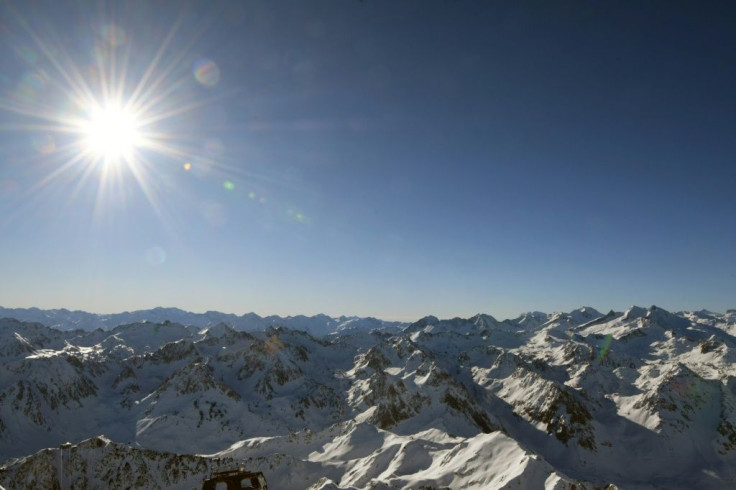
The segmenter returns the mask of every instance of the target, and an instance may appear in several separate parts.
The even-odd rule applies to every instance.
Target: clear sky
[[[49,2],[1,2],[0,13],[0,304],[7,307],[65,308],[109,312],[164,306],[237,313],[358,315],[410,320],[429,314],[445,317],[489,313],[504,319],[528,310],[561,311],[587,305],[603,310],[654,304],[672,310],[705,308],[718,311],[736,307],[736,12],[734,2],[619,2],[401,1],[75,2],[56,0]]]

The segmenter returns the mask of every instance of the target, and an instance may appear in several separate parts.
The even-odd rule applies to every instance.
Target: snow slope
[[[488,315],[442,320],[430,316],[400,328],[371,320],[372,329],[346,325],[321,338],[282,326],[245,332],[221,322],[198,328],[168,321],[127,324],[106,330],[65,331],[11,319],[0,320],[0,461],[0,484],[9,488],[51,484],[50,468],[64,456],[57,447],[66,441],[84,441],[66,451],[71,464],[65,478],[79,482],[77,488],[105,488],[110,477],[137,488],[197,488],[212,469],[236,464],[264,472],[273,488],[595,488],[733,488],[736,484],[736,315],[700,311],[671,313],[654,306],[604,314],[585,307],[566,313],[531,313],[501,322]]]

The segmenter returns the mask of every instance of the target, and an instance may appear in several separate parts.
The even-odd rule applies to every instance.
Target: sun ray
[[[233,96],[236,92],[230,92],[182,105],[176,108],[166,112],[151,113],[149,117],[141,118],[141,123],[145,125],[149,125],[187,113],[199,108],[204,107],[214,102]]]
[[[145,170],[141,167],[133,167],[131,170],[134,177],[152,209],[153,209],[160,221],[165,226],[167,225],[167,221],[163,212],[163,208],[156,197],[150,183],[150,179],[144,174]]]
[[[17,14],[17,18],[20,24],[49,61],[69,85],[71,92],[67,95],[71,95],[81,100],[94,98],[93,92],[79,72],[76,66],[68,55],[64,50],[60,49],[58,55],[52,52],[46,44],[33,30],[23,17]],[[65,69],[59,60],[62,56],[66,64],[70,67],[71,73]],[[50,28],[49,33],[54,32]]]
[[[51,123],[56,123],[58,128],[72,128],[79,119],[79,118],[67,115],[65,116],[59,115],[53,110],[49,108],[37,107],[24,107],[17,103],[0,101],[0,108],[19,115],[45,120]]]
[[[143,104],[152,97],[158,91],[174,69],[177,67],[208,28],[214,17],[210,17],[209,21],[202,24],[197,32],[190,35],[187,43],[169,63],[166,67],[162,69],[156,79],[152,82],[148,83],[148,79],[151,78],[156,67],[160,61],[163,54],[172,42],[174,36],[180,27],[184,17],[185,12],[182,12],[162,44],[161,48],[152,61],[141,80],[130,98],[131,105],[136,105]],[[143,106],[147,110],[151,109],[153,105]]]
[[[126,87],[129,81],[128,78],[128,68],[130,65],[131,43],[124,43],[124,51],[125,49],[121,70],[120,79],[118,93],[116,94],[116,98],[120,99],[124,98]]]
[[[58,168],[50,173],[31,187],[31,191],[36,191],[40,190],[54,182],[56,179],[72,170],[77,169],[91,170],[92,166],[82,166],[78,164],[85,161],[88,157],[84,152],[77,152],[72,157],[67,160]]]
[[[148,87],[149,79],[154,76],[156,70],[161,59],[168,49],[176,33],[184,20],[184,11],[179,14],[179,16],[167,33],[158,50],[151,61],[149,63],[145,71],[129,98],[130,104],[134,106],[138,104],[138,100],[142,91]]]
[[[97,18],[92,21],[87,43],[80,41],[84,62],[74,63],[75,48],[69,48],[52,29],[40,28],[34,17],[21,19],[19,31],[45,63],[34,66],[33,70],[44,70],[44,97],[30,97],[26,99],[0,98],[0,110],[16,114],[15,123],[2,124],[0,130],[37,132],[37,141],[45,142],[52,137],[54,154],[47,154],[40,150],[30,157],[43,162],[44,174],[29,186],[33,194],[40,195],[55,185],[64,190],[66,202],[56,210],[68,209],[81,199],[88,200],[93,225],[112,218],[136,199],[146,203],[164,229],[174,234],[173,223],[178,212],[169,206],[164,191],[186,161],[206,165],[213,176],[238,174],[237,167],[226,162],[222,154],[209,155],[201,146],[203,134],[190,130],[192,121],[186,118],[237,93],[219,87],[215,89],[198,78],[191,65],[196,44],[211,26],[214,16],[207,16],[190,26],[189,9],[179,12],[168,29],[162,30],[143,60],[136,48],[149,39],[128,35],[115,21],[113,9],[100,7]],[[185,28],[187,36],[179,36]]]

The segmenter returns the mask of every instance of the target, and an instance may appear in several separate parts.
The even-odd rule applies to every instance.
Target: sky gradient
[[[736,12],[732,2],[610,2],[346,1],[142,2],[4,2],[0,8],[0,275],[0,304],[7,307],[70,308],[102,313],[165,306],[236,313],[357,315],[410,321],[428,314],[446,317],[488,313],[503,319],[529,310],[566,311],[586,304],[602,310],[654,304],[672,310],[705,308],[718,311],[736,307]],[[125,103],[140,86],[147,126],[156,143],[137,150],[132,160],[109,165],[86,156],[67,118],[84,117],[87,98],[105,103],[105,89],[116,89]]]

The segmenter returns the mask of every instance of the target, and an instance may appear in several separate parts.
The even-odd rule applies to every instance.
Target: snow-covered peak
[[[663,309],[653,305],[648,310],[645,316],[649,321],[667,329],[677,329],[686,328],[690,323],[686,318],[669,312]]]
[[[583,306],[583,307],[573,310],[567,314],[571,319],[573,323],[578,325],[583,324],[601,317],[603,316],[600,312],[595,309],[591,307]]]
[[[232,327],[223,322],[218,323],[207,327],[199,331],[198,334],[203,337],[208,338],[219,338],[225,336],[232,335],[236,332]]]
[[[499,322],[492,316],[487,314],[480,314],[480,313],[470,318],[470,320],[474,325],[480,329],[489,329],[498,326]]]
[[[623,488],[728,488],[736,486],[736,347],[733,313],[671,313],[656,307],[603,315],[587,306],[568,313],[532,313],[500,322],[488,315],[446,319],[426,317],[404,329],[388,328],[379,320],[350,317],[331,318],[339,331],[323,338],[289,325],[329,321],[322,317],[287,317],[277,324],[265,319],[263,328],[246,334],[227,322],[214,322],[195,328],[171,322],[128,324],[109,330],[67,332],[13,320],[0,320],[0,461],[0,484],[8,488],[54,487],[55,463],[68,456],[74,470],[66,475],[75,486],[110,487],[110,478],[154,488],[197,488],[219,457],[231,457],[234,464],[265,473],[273,488],[565,488],[605,488],[610,484]],[[184,453],[205,453],[211,456],[180,467]],[[87,439],[62,451],[42,449]],[[173,469],[188,474],[174,481]],[[145,455],[131,448],[145,448]]]
[[[191,329],[179,324],[170,322],[166,320],[161,323],[153,323],[145,322],[122,325],[114,328],[110,333],[123,341],[128,346],[132,348],[137,352],[152,352],[170,342],[174,342],[183,338],[190,338],[196,331],[196,329]]]
[[[646,316],[648,312],[648,310],[644,308],[637,306],[632,306],[626,310],[622,318],[624,320],[634,320],[638,318],[642,318]]]
[[[435,316],[431,315],[428,315],[414,322],[407,326],[405,330],[409,332],[419,331],[435,325],[439,323],[440,320]]]
[[[523,313],[518,317],[510,321],[510,322],[523,327],[527,329],[535,329],[539,327],[547,321],[549,316],[545,313],[538,311],[529,312]]]

